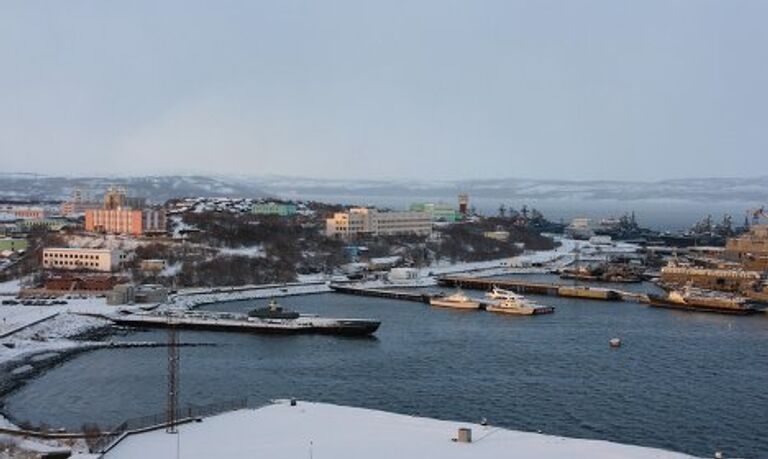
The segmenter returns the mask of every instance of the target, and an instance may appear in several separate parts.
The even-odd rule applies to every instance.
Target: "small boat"
[[[430,299],[430,305],[434,306],[461,309],[480,309],[480,302],[472,299],[466,295],[461,290],[457,290],[457,292],[451,295],[443,297],[434,297]]]
[[[490,293],[489,291],[486,295],[489,299],[498,300],[500,301],[486,305],[486,311],[499,313],[521,315],[533,315],[550,313],[554,312],[554,308],[549,306],[542,306],[522,296],[511,291],[501,289],[494,287]]]

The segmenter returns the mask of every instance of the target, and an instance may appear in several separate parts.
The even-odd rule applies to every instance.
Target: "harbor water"
[[[326,316],[376,318],[383,322],[374,339],[321,336],[274,336],[205,332],[181,332],[181,341],[216,343],[211,347],[181,348],[181,405],[214,403],[248,396],[254,402],[291,397],[439,418],[479,422],[483,417],[496,426],[566,436],[599,439],[663,448],[709,457],[718,449],[733,457],[768,458],[768,317],[736,317],[655,309],[636,303],[594,301],[542,296],[533,299],[557,307],[555,314],[532,317],[503,316],[479,311],[453,311],[411,302],[335,294],[322,294],[282,299],[283,306]],[[77,429],[86,420],[110,427],[126,419],[163,412],[166,403],[166,349],[103,349],[82,354],[49,371],[6,398],[4,410],[16,419]],[[206,307],[211,310],[243,312],[265,301],[223,303]],[[118,339],[165,341],[165,331],[134,331]],[[616,336],[622,340],[621,348],[611,348],[608,341]],[[636,284],[633,289],[652,288]]]

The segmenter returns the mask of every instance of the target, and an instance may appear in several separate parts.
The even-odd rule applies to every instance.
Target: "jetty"
[[[624,299],[626,293],[618,290],[597,287],[539,283],[513,279],[497,279],[466,277],[452,277],[438,277],[438,285],[443,286],[487,291],[495,287],[520,293],[537,294],[606,301],[618,301]]]
[[[442,296],[443,295],[418,292],[410,292],[399,290],[376,289],[372,288],[353,287],[344,285],[334,284],[330,284],[330,289],[337,293],[363,296],[384,298],[424,303],[429,304],[431,299]]]

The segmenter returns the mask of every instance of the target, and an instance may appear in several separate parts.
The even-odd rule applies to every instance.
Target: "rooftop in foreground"
[[[177,439],[181,457],[188,459],[223,457],[232,459],[262,457],[274,459],[307,457],[344,458],[424,458],[459,459],[470,458],[477,459],[507,457],[544,459],[574,457],[588,457],[592,459],[681,459],[694,457],[664,450],[593,440],[575,439],[501,429],[496,427],[415,417],[378,411],[316,403],[299,402],[296,406],[279,403],[256,409],[245,409],[207,418],[203,422],[179,425],[179,438],[162,430],[129,436],[105,455],[104,459],[155,458],[176,457]],[[472,428],[473,443],[462,443],[453,441],[460,427]]]

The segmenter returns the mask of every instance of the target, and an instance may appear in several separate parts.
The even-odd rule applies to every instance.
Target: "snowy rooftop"
[[[495,427],[414,417],[384,412],[316,403],[299,402],[297,406],[281,403],[254,410],[241,410],[209,418],[200,423],[191,423],[180,426],[178,438],[161,430],[130,436],[105,455],[104,459],[153,458],[183,457],[187,459],[200,458],[227,458],[231,459],[265,457],[273,459],[306,457],[341,458],[439,458],[443,459],[516,457],[546,459],[551,458],[582,457],[594,459],[684,459],[692,456],[656,449],[592,440],[574,439],[507,430]],[[473,443],[454,442],[459,426],[472,428]],[[178,443],[181,455],[175,454]]]

